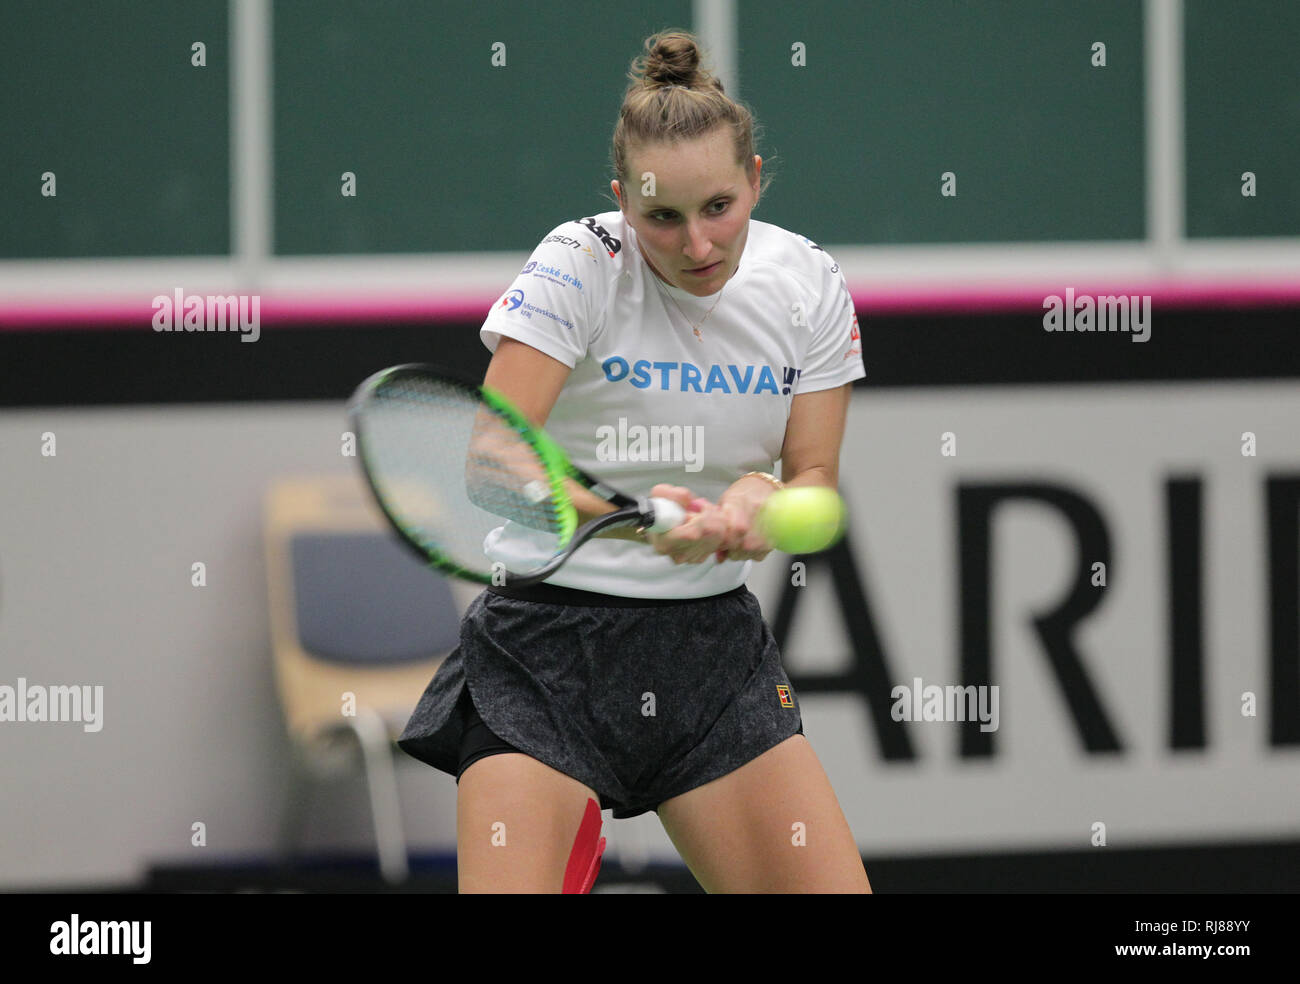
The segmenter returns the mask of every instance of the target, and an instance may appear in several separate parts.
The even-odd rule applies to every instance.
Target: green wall
[[[875,244],[1141,240],[1146,230],[1143,4],[1134,0],[827,2],[807,6],[737,1],[739,93],[761,122],[759,150],[774,181],[755,215],[827,243]],[[651,17],[633,0],[552,4],[330,0],[273,0],[272,11],[272,249],[279,255],[525,250],[558,221],[609,209],[609,144],[629,65],[645,36],[664,27],[692,27],[690,0],[656,4]],[[8,0],[0,9],[0,196],[5,206],[0,258],[219,255],[231,251],[231,32],[226,0],[37,3]],[[1300,4],[1290,0],[1184,0],[1186,234],[1190,237],[1300,236]],[[1257,174],[1258,197],[1240,195],[1242,171]],[[207,44],[207,67],[190,66],[192,42]],[[41,196],[41,174],[55,172],[58,197]],[[340,195],[343,172],[356,174],[356,197]],[[957,196],[940,195],[942,173],[955,174]],[[1106,67],[1090,65],[1095,41],[1106,44]],[[490,63],[496,43],[505,45],[505,67]],[[797,42],[807,63],[791,64]]]

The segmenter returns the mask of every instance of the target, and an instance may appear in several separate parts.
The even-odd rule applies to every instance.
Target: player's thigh
[[[730,773],[660,804],[657,812],[670,838],[701,885],[709,892],[862,893],[871,891],[857,845],[829,781],[808,740],[802,735],[795,735]]]
[[[489,755],[473,763],[460,777],[457,793],[458,882],[461,893],[561,893],[565,869],[589,799],[600,799],[585,785],[527,755],[514,752]]]

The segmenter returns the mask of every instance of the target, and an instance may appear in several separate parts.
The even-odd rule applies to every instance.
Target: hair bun
[[[647,55],[645,59],[644,78],[649,85],[663,87],[678,85],[690,88],[703,82],[699,68],[702,53],[693,38],[681,32],[670,32],[650,37],[646,42]]]

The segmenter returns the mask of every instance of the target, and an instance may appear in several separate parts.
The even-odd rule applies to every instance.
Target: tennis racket
[[[560,568],[582,544],[604,530],[618,526],[635,526],[662,533],[684,522],[686,511],[668,499],[628,496],[582,471],[542,429],[534,426],[500,394],[427,364],[404,364],[382,370],[363,380],[349,401],[348,410],[364,474],[379,506],[398,533],[423,559],[447,573],[476,583],[519,586],[540,582]],[[615,506],[615,511],[579,525],[569,483],[575,483]]]

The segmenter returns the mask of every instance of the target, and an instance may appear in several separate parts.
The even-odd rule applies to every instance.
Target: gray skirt
[[[473,601],[462,620],[460,644],[439,667],[397,742],[407,754],[456,777],[467,716],[475,709],[491,731],[520,751],[589,786],[615,818],[629,818],[657,808],[661,802],[728,774],[803,729],[798,704],[756,597],[744,587],[710,598],[648,603],[546,586],[511,597],[488,588]]]

